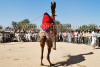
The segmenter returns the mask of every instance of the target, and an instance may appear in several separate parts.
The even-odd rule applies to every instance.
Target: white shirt
[[[75,37],[78,37],[78,32],[74,32]]]

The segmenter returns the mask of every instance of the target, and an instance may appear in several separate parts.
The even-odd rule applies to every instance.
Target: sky
[[[42,18],[44,13],[47,12],[50,14],[51,14],[51,1],[54,1],[52,0],[0,0],[0,25],[4,27],[11,26],[12,21],[16,21],[17,22],[21,21],[25,19],[29,19],[32,24],[35,24],[40,25],[42,22]],[[81,25],[86,24],[95,24],[99,25],[100,21],[100,0],[54,0],[56,3],[56,20],[60,21],[63,24]]]

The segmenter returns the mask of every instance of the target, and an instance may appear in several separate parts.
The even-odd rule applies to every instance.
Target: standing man
[[[1,31],[0,32],[0,42],[3,42],[3,35]]]
[[[96,41],[97,35],[95,31],[92,31],[92,42],[91,44],[93,48],[94,50],[96,46]]]
[[[100,31],[98,31],[97,35],[98,43],[98,47],[100,47]]]
[[[77,30],[74,32],[75,38],[74,42],[77,43],[78,41],[78,34]]]

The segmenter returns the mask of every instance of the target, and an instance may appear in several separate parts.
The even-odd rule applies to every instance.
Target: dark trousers
[[[74,43],[74,38],[71,38],[71,42]]]
[[[88,38],[84,37],[84,42],[82,43],[86,44],[87,43],[87,39]]]
[[[79,44],[82,43],[82,38],[78,38],[78,42]]]
[[[100,48],[100,36],[98,39],[98,45]]]

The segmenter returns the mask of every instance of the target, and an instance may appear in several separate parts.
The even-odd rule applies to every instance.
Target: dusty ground
[[[57,42],[57,49],[56,51],[52,49],[51,56],[51,60],[53,64],[54,62],[55,66],[56,67],[100,67],[100,49],[98,48],[94,50],[90,47],[92,46],[81,45],[83,44],[76,45],[78,44],[63,43],[59,42],[58,44]],[[0,67],[41,67],[40,64],[40,53],[41,55],[40,51],[41,52],[39,44],[39,42],[28,42],[22,43],[24,42],[21,42],[17,43],[5,43],[1,44],[0,42]],[[48,67],[49,64],[48,63],[46,59],[47,49],[47,47],[45,47],[45,49],[44,58],[43,63],[46,65],[42,67]]]

